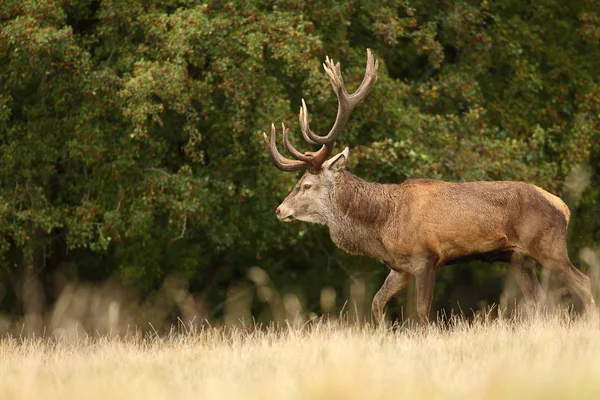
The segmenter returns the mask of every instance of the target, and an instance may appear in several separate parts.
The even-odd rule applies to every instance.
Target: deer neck
[[[335,222],[341,219],[347,222],[363,226],[377,226],[386,221],[390,213],[390,202],[385,185],[365,181],[346,171],[344,171],[336,177],[331,197],[332,207],[332,216]]]
[[[327,217],[327,221],[332,239],[337,245],[350,253],[371,255],[380,257],[379,253],[381,230],[392,214],[393,206],[386,186],[380,184],[367,182],[347,172],[342,172],[335,179],[331,197],[331,209]]]

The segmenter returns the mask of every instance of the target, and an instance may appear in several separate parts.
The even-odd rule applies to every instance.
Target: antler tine
[[[284,157],[278,152],[276,145],[276,130],[274,124],[272,124],[271,131],[271,137],[269,141],[267,134],[263,132],[263,136],[269,148],[271,159],[274,165],[279,169],[283,171],[287,171],[291,172],[306,169],[310,166],[307,162],[296,160],[291,160]],[[284,129],[284,136],[285,134],[285,126]]]
[[[336,96],[339,96],[339,90],[340,88],[344,89],[343,79],[341,79],[341,67],[340,63],[334,64],[334,61],[327,56],[324,64],[323,62],[323,67],[328,76],[333,89]]]
[[[302,134],[305,141],[312,145],[319,145],[315,141],[311,140],[307,132],[310,131],[312,135],[316,135],[310,130],[308,123],[308,114],[306,106],[304,99],[302,99],[302,104],[300,108],[299,117],[299,121],[301,129]]]
[[[319,136],[313,133],[308,126],[307,112],[304,103],[301,118],[303,135],[317,144],[325,144],[331,153],[333,146],[353,110],[368,94],[377,80],[378,61],[374,59],[370,49],[367,49],[367,63],[364,77],[358,89],[352,94],[347,93],[342,76],[340,62],[334,64],[333,60],[328,57],[323,65],[335,93],[338,99],[338,110],[335,122],[329,133],[325,136]]]
[[[358,103],[363,100],[370,91],[377,80],[377,72],[379,64],[378,60],[375,60],[372,54],[370,49],[367,49],[367,63],[365,71],[365,75],[358,89],[351,95],[349,97],[353,98],[356,103]]]
[[[305,162],[311,162],[312,158],[300,152],[296,149],[293,146],[289,141],[289,139],[288,135],[289,131],[282,122],[283,140],[284,144],[287,149],[294,158]]]

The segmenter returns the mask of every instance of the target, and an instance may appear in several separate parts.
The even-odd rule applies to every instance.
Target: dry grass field
[[[299,328],[226,330],[207,327],[198,331],[174,333],[167,337],[117,337],[65,339],[33,339],[5,338],[0,340],[0,399],[11,399],[327,399],[452,398],[492,399],[511,398],[600,398],[600,328],[597,318],[572,318],[557,315],[532,318],[481,320],[470,323],[458,321],[449,328],[438,325],[429,328],[399,329],[350,326],[334,322],[321,322]]]

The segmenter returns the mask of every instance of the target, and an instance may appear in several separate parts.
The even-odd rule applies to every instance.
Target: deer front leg
[[[386,305],[392,297],[399,293],[406,285],[411,276],[408,272],[391,270],[382,286],[375,296],[372,303],[372,312],[376,322],[379,324],[384,321],[384,310]]]
[[[434,268],[430,266],[427,266],[415,273],[417,296],[417,302],[416,306],[418,315],[421,322],[425,324],[429,322],[429,317],[434,290],[435,278],[435,272]]]

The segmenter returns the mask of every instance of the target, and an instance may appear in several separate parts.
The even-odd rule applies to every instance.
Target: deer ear
[[[323,168],[331,170],[335,172],[338,171],[345,170],[349,154],[349,149],[347,146],[343,151],[332,158],[323,164]]]

